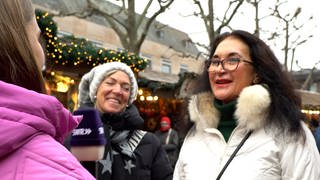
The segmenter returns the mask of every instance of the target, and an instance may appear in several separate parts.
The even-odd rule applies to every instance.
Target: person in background
[[[81,116],[75,117],[55,98],[46,94],[45,84],[42,76],[41,69],[45,63],[45,58],[43,49],[39,41],[40,37],[40,30],[36,21],[34,9],[30,0],[0,0],[0,97],[0,165],[1,179],[68,179],[89,180],[94,178],[62,144],[65,136],[80,123]]]
[[[317,147],[320,154],[320,126],[318,126],[315,131],[314,134],[316,142]]]
[[[316,130],[319,126],[319,122],[318,118],[319,120],[320,118],[319,118],[316,116],[311,116],[310,120],[305,121],[312,133],[314,134]]]
[[[171,128],[171,121],[169,117],[165,116],[162,116],[160,120],[160,126],[159,130],[155,132],[156,136],[159,138],[162,145],[167,153],[169,159],[173,167],[174,167],[175,164],[177,160],[179,151],[179,137],[177,131]]]
[[[92,163],[91,161],[84,162],[86,167],[95,175],[97,179],[130,180],[138,179],[155,180],[172,180],[173,169],[159,140],[153,133],[147,132],[142,130],[144,123],[136,107],[132,104],[136,97],[138,88],[135,76],[133,72],[129,66],[120,62],[110,62],[95,67],[89,72],[83,76],[79,85],[79,108],[88,107],[95,107],[101,114],[101,119],[104,125],[104,131],[107,142],[103,159]]]
[[[270,48],[259,38],[252,34],[241,30],[230,31],[217,36],[212,45],[212,49],[208,60],[204,64],[203,72],[199,77],[197,86],[189,103],[190,118],[194,124],[189,131],[183,143],[174,172],[173,180],[240,179],[252,180],[257,179],[284,179],[315,180],[320,179],[320,158],[313,135],[304,122],[300,107],[301,99],[296,93],[291,80]]]

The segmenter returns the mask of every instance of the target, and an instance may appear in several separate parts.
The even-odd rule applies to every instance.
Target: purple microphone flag
[[[104,132],[103,124],[99,113],[96,109],[92,108],[85,108],[81,109],[78,109],[72,114],[77,115],[83,115],[83,118],[77,128],[72,131],[71,142],[70,141],[71,146],[91,146],[104,145],[106,144],[106,140]]]

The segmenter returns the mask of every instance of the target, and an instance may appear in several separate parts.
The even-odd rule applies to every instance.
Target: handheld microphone
[[[99,112],[93,108],[86,108],[82,109],[78,109],[72,114],[77,115],[83,115],[83,118],[77,128],[73,130],[70,143],[71,147],[71,153],[80,161],[94,161],[102,159],[103,157],[106,141],[104,131],[103,124],[101,120]]]

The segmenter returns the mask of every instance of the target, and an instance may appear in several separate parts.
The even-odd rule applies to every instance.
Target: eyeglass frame
[[[228,72],[231,72],[236,71],[240,63],[240,62],[244,62],[250,64],[250,65],[254,65],[254,63],[245,59],[244,59],[241,57],[227,57],[229,58],[225,58],[221,60],[216,60],[217,63],[218,61],[217,67],[216,65],[217,69],[220,65],[220,63],[223,69],[224,70]],[[225,62],[229,62],[227,61],[232,59],[237,59],[237,64],[233,70],[231,70],[225,69],[224,64]],[[216,71],[209,71],[209,69],[212,65],[212,60],[209,60],[208,63],[207,71],[210,72],[218,72]]]

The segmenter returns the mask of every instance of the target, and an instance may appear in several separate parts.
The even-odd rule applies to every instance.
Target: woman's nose
[[[113,92],[121,94],[122,93],[122,89],[120,84],[116,84],[113,88]]]

